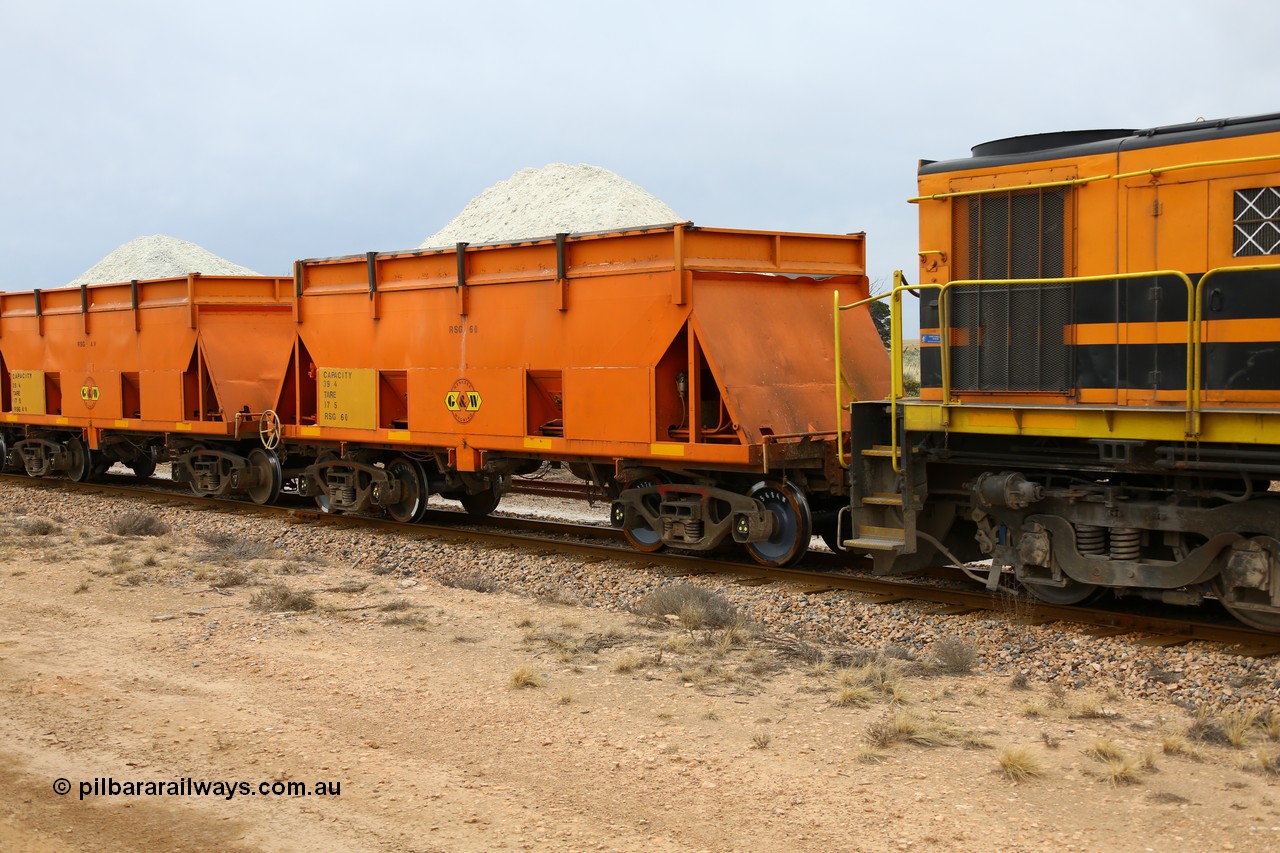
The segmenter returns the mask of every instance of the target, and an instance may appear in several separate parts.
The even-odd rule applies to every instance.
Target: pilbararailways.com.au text
[[[90,797],[103,797],[216,796],[229,801],[238,796],[277,796],[288,797],[311,796],[341,796],[341,782],[324,780],[313,783],[278,780],[257,782],[222,780],[200,780],[189,777],[167,780],[146,780],[130,779],[121,781],[111,777],[96,777],[91,780],[78,781],[78,792],[80,801]],[[66,796],[72,789],[72,783],[67,778],[58,778],[53,784],[54,793]]]

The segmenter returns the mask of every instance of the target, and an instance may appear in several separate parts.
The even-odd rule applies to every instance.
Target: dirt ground
[[[248,560],[253,552],[177,534],[134,539],[6,515],[0,522],[0,851],[339,850],[714,850],[1270,850],[1280,846],[1280,783],[1275,757],[1280,715],[1234,733],[1242,746],[1189,738],[1190,715],[1178,707],[1034,684],[1020,690],[1005,677],[939,674],[920,661],[808,661],[738,627],[700,627],[700,611],[660,620],[465,588],[285,556]],[[298,612],[254,608],[275,583],[315,593],[316,609]],[[257,786],[282,781],[340,784],[340,791],[304,796],[262,795]],[[194,795],[179,786],[224,781],[234,791]],[[107,781],[155,789],[151,795],[109,794]],[[1019,782],[1003,771],[1001,761],[1034,774]]]

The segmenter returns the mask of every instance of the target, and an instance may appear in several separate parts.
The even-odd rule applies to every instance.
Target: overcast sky
[[[705,226],[867,233],[871,278],[887,282],[896,268],[916,269],[914,178],[917,160],[965,157],[974,144],[1006,136],[1071,129],[1149,126],[1280,110],[1276,6],[1264,0],[1013,2],[667,2],[413,2],[409,0],[201,2],[0,0],[0,154],[7,166],[0,188],[0,290],[63,285],[129,239],[159,233],[185,239],[265,274],[288,274],[295,258],[412,248],[456,215],[475,194],[523,168],[561,162],[601,165],[641,185],[685,217]]]

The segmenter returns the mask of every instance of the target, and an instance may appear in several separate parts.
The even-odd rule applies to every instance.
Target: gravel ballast
[[[934,615],[929,604],[876,605],[853,593],[801,594],[782,585],[743,586],[722,575],[675,578],[626,563],[537,554],[522,549],[406,538],[393,533],[292,524],[273,518],[213,514],[196,507],[179,506],[154,509],[179,537],[216,532],[272,544],[283,551],[352,566],[353,571],[418,582],[437,581],[443,575],[484,571],[510,592],[611,610],[631,610],[654,589],[669,583],[692,583],[720,592],[769,633],[792,635],[824,646],[886,651],[895,656],[926,657],[936,640],[959,637],[977,644],[977,671],[1012,677],[1021,671],[1031,681],[1098,690],[1113,688],[1133,698],[1162,699],[1189,709],[1273,706],[1280,700],[1280,659],[1240,656],[1215,643],[1194,643],[1173,647],[1148,647],[1129,636],[1094,638],[1068,625],[1022,625],[1013,614]],[[138,509],[137,503],[125,498],[68,494],[0,484],[0,504],[14,512],[46,517],[90,531],[105,530],[113,518]]]

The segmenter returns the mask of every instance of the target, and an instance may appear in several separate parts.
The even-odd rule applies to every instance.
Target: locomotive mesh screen
[[[1233,257],[1247,257],[1280,254],[1280,187],[1262,187],[1238,190],[1234,192],[1233,243]]]
[[[1070,392],[1074,373],[1071,349],[1065,342],[1065,328],[1073,323],[1073,305],[1071,285],[1063,283],[1040,283],[1036,284],[959,286],[950,291],[951,360],[952,386],[957,390]]]
[[[1072,291],[1067,284],[1045,282],[1025,284],[964,285],[950,289],[951,383],[956,390],[1017,391],[1069,391],[1073,386],[1072,352],[1065,342],[1065,327],[1073,323]],[[1066,260],[1069,255],[1069,188],[1056,188],[976,195],[956,200],[954,217],[957,270],[966,270],[972,280],[1061,278],[1066,272]]]

